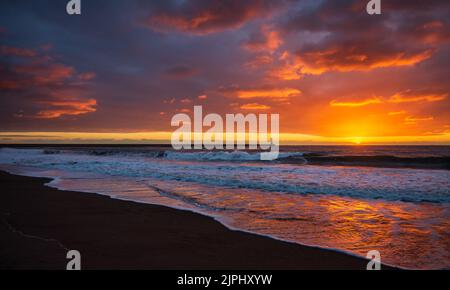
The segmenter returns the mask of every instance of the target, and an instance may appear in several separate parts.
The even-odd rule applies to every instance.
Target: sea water
[[[422,169],[403,167],[318,165],[308,165],[308,156],[312,154],[330,156],[393,156],[405,158],[442,158],[444,164],[450,155],[449,147],[415,146],[367,146],[363,147],[341,146],[284,147],[277,161],[261,162],[257,152],[231,151],[208,151],[176,152],[166,148],[70,148],[0,149],[0,169],[23,175],[56,178],[48,185],[61,189],[103,194],[116,198],[189,210],[213,217],[230,228],[251,232],[301,244],[333,249],[364,257],[369,250],[379,250],[383,263],[406,268],[423,269],[450,269],[450,170],[440,169]]]

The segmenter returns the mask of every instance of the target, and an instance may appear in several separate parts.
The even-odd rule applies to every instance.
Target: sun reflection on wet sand
[[[370,250],[379,250],[384,263],[410,268],[444,268],[450,265],[450,248],[449,239],[450,217],[449,208],[442,205],[427,203],[387,202],[380,200],[366,200],[328,195],[304,195],[277,193],[268,194],[262,191],[242,189],[227,189],[184,182],[153,180],[145,180],[144,184],[124,179],[109,180],[108,182],[91,179],[90,182],[83,182],[84,190],[89,191],[90,189],[98,191],[100,186],[111,193],[111,187],[117,192],[127,186],[127,195],[117,197],[190,209],[214,216],[219,220],[229,226],[304,244],[336,249],[364,256]],[[63,180],[58,186],[79,188],[79,181],[75,181],[71,186],[69,180]]]
[[[117,198],[187,209],[213,216],[220,221],[230,227],[249,231],[303,244],[336,249],[363,256],[370,250],[378,250],[381,254],[382,262],[407,268],[430,269],[450,268],[450,208],[448,204],[428,203],[417,203],[341,197],[336,195],[271,193],[241,188],[234,189],[188,182],[143,178],[116,177],[79,173],[75,177],[72,172],[65,175],[62,171],[48,170],[39,172],[39,176],[63,176],[50,184],[61,189],[94,192],[111,196]]]

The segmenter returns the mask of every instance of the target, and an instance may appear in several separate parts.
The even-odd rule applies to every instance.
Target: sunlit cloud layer
[[[282,1],[256,0],[128,1],[83,1],[83,17],[74,17],[66,15],[64,1],[41,0],[38,5],[30,1],[1,1],[0,38],[0,131],[3,135],[1,142],[64,142],[102,142],[151,142],[151,138],[162,142],[171,131],[170,121],[173,115],[180,112],[192,114],[194,105],[202,105],[205,113],[280,113],[280,130],[286,143],[318,143],[362,142],[387,143],[448,143],[450,126],[450,84],[447,79],[450,74],[450,4],[447,0],[412,1],[392,0],[383,2],[382,15],[369,16],[365,10],[366,1],[352,0],[290,0]]]

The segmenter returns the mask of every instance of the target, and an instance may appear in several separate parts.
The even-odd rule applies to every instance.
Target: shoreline
[[[82,256],[82,269],[219,269],[239,270],[252,269],[258,270],[295,269],[344,269],[365,270],[367,263],[366,259],[331,250],[305,246],[251,233],[229,229],[213,218],[192,212],[156,205],[152,205],[115,199],[97,194],[58,190],[44,185],[52,179],[19,176],[0,171],[0,178],[3,192],[0,196],[1,221],[0,226],[0,269],[65,269],[67,249],[75,249],[80,251]],[[382,269],[396,269],[390,266],[382,265]]]
[[[450,156],[415,156],[409,157],[383,154],[377,155],[354,155],[354,152],[348,152],[350,155],[329,155],[319,152],[304,152],[286,151],[282,150],[278,153],[300,153],[303,155],[295,156],[279,157],[275,160],[269,161],[265,161],[250,159],[215,159],[211,160],[198,158],[198,161],[227,161],[231,162],[236,161],[259,162],[263,164],[278,163],[302,166],[305,165],[341,167],[385,168],[408,169],[437,170],[450,170]],[[137,154],[144,154],[148,148],[157,153],[151,157],[160,158],[165,158],[165,152],[177,152],[200,153],[205,151],[196,149],[176,151],[169,145],[165,144],[133,145],[100,145],[86,144],[70,145],[66,144],[42,145],[27,144],[17,145],[10,145],[0,144],[0,149],[40,149],[44,151],[44,154],[61,154],[60,150],[73,150],[74,152],[81,151],[90,150],[89,154],[96,156],[106,156],[118,154],[123,150],[129,150]],[[251,155],[262,151],[243,150]],[[234,152],[234,150],[228,150],[216,150],[211,152]],[[289,148],[290,146],[283,146],[284,148]],[[291,146],[294,148],[298,146]],[[320,148],[320,146],[315,147]]]

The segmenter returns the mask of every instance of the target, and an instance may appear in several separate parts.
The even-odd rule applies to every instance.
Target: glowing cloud
[[[267,110],[271,108],[270,106],[265,105],[257,103],[248,103],[250,104],[245,104],[240,106],[241,109],[246,110]]]
[[[301,53],[300,52],[295,64],[286,65],[281,70],[291,69],[298,75],[318,75],[332,71],[342,72],[359,71],[369,71],[380,68],[408,66],[412,66],[425,60],[432,56],[433,50],[428,50],[418,53],[409,55],[403,52],[394,53],[385,55],[381,54],[377,55],[376,54],[368,55],[365,51],[358,52],[349,50],[343,47],[341,48],[333,48],[322,51],[316,51]]]
[[[243,45],[244,49],[254,52],[265,52],[272,53],[279,48],[283,41],[277,31],[272,29],[269,26],[265,25],[260,28],[260,31],[257,33],[253,33],[247,41]]]
[[[0,49],[0,55],[5,55],[9,56],[4,63],[0,63],[0,71],[2,79],[0,82],[0,89],[17,97],[28,99],[33,108],[29,110],[26,114],[21,110],[13,115],[14,118],[27,119],[55,119],[64,116],[75,116],[95,112],[97,103],[95,99],[88,99],[81,97],[84,94],[83,89],[87,82],[95,78],[96,74],[92,72],[77,73],[74,67],[55,61],[54,57],[48,55],[49,48],[35,50],[26,48],[19,48],[8,46],[2,46]]]
[[[401,110],[403,111],[399,111],[389,112],[388,115],[391,116],[395,116],[402,115],[406,114],[406,111],[405,111]]]
[[[381,101],[380,99],[375,97],[375,98],[368,99],[359,101],[347,102],[342,102],[334,100],[333,99],[330,103],[330,106],[335,107],[359,107],[366,106],[372,104],[378,104],[382,103],[382,99]]]
[[[404,124],[407,125],[413,125],[418,123],[419,122],[426,121],[430,121],[434,120],[434,117],[430,116],[428,117],[406,117],[404,120]]]
[[[232,93],[233,96],[234,94],[237,98],[242,99],[262,98],[277,99],[286,99],[300,95],[301,91],[297,89],[291,88],[283,88],[281,89],[258,89],[238,90]]]
[[[417,94],[412,94],[409,92],[405,92],[401,93],[398,93],[390,97],[388,101],[392,103],[398,103],[419,102],[435,102],[444,100],[447,98],[448,94],[421,94],[423,95]]]
[[[37,113],[34,117],[40,119],[53,119],[61,117],[67,115],[78,115],[90,113],[95,112],[96,110],[97,101],[94,99],[88,99],[84,100],[80,99],[67,99],[65,100],[43,101],[39,103],[50,107],[49,109],[42,110]]]
[[[263,55],[257,55],[252,59],[244,64],[245,67],[251,69],[256,69],[262,66],[270,64],[273,62],[273,58],[271,55],[267,55],[265,54]]]

